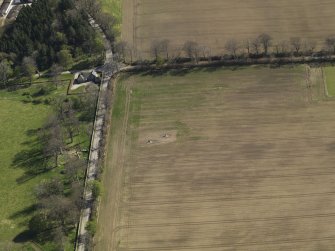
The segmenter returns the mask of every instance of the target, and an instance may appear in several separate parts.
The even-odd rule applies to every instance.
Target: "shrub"
[[[90,186],[92,190],[92,195],[95,200],[101,195],[102,190],[100,182],[96,181],[92,181],[90,184]]]
[[[23,100],[24,103],[31,103],[33,100],[31,96],[29,95],[25,96],[25,98]]]
[[[40,104],[43,102],[39,99],[33,99],[32,102],[33,104],[38,105],[36,104]]]
[[[86,227],[87,231],[93,236],[95,235],[97,227],[97,223],[95,218],[93,218],[93,219],[89,221]]]
[[[30,96],[30,92],[26,92],[26,91],[22,93],[22,96]]]
[[[34,93],[33,96],[36,97],[42,96],[46,94],[47,92],[47,91],[44,87],[40,87],[42,88],[38,88],[40,89]]]
[[[72,108],[76,110],[80,110],[81,108],[81,102],[79,98],[77,97],[71,97],[72,104]]]
[[[51,99],[49,98],[45,98],[43,102],[45,105],[50,105],[51,103]]]

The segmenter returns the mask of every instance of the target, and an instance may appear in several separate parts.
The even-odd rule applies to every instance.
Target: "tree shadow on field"
[[[183,77],[188,74],[193,73],[202,72],[209,73],[214,72],[219,70],[232,71],[239,71],[247,69],[247,68],[251,66],[239,65],[231,65],[225,66],[221,64],[215,64],[211,65],[206,65],[190,66],[186,66],[176,69],[171,68],[161,69],[157,69],[147,70],[138,74],[141,76],[148,76],[155,77],[170,76]],[[260,67],[264,68],[265,66],[263,65],[258,66]],[[257,66],[253,66],[253,67],[257,67]]]
[[[143,76],[159,77],[166,75],[167,75],[167,72],[169,71],[165,70],[158,69],[156,70],[150,70],[143,72],[138,75]]]
[[[209,73],[214,72],[218,70],[225,69],[221,66],[207,66],[209,67],[204,67],[203,66],[202,71],[205,72]]]
[[[18,226],[26,228],[27,226],[27,217],[29,217],[30,218],[36,210],[37,209],[37,205],[35,204],[28,206],[11,214],[9,218],[12,220],[16,220],[15,221]],[[22,237],[29,237],[25,236],[29,233],[28,231],[23,233],[25,234],[22,236],[22,233],[20,235],[21,237],[18,239],[22,239]]]
[[[45,156],[43,152],[42,142],[40,138],[36,137],[36,133],[37,133],[39,129],[34,130],[28,130],[26,133],[31,139],[22,143],[24,145],[28,148],[26,148],[16,154],[13,159],[12,164],[12,168],[20,168],[24,170],[24,174],[20,177],[16,179],[17,183],[21,184],[37,176],[37,175],[50,171],[46,167],[46,160]]]
[[[24,217],[30,215],[36,210],[37,206],[38,205],[34,204],[32,205],[31,205],[10,215],[9,219],[16,219],[22,217]]]
[[[181,77],[193,72],[196,72],[200,70],[200,68],[181,68],[183,69],[178,69],[172,70],[168,73],[172,76],[179,76]]]
[[[41,132],[41,128],[36,128],[38,129],[29,129],[26,131],[26,135],[30,137],[35,137],[40,130]]]
[[[159,77],[166,76],[184,76],[192,72],[198,71],[202,68],[188,68],[184,67],[186,68],[174,69],[161,69],[149,70],[141,73],[140,75],[143,76]]]
[[[32,240],[33,236],[31,232],[32,231],[26,230],[20,233],[16,236],[13,238],[13,242],[18,243],[24,243],[28,241]]]

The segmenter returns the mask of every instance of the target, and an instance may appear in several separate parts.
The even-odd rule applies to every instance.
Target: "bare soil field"
[[[264,32],[270,34],[276,41],[287,40],[294,36],[317,41],[319,47],[323,46],[323,42],[326,37],[334,34],[335,24],[335,16],[332,12],[335,8],[335,0],[267,0],[231,0],[227,1],[217,0],[211,0],[207,1],[199,0],[123,0],[123,15],[122,38],[135,48],[138,58],[146,58],[150,56],[150,47],[153,40],[169,39],[171,44],[171,54],[178,53],[174,51],[189,40],[194,41],[203,46],[210,48],[213,54],[220,55],[224,50],[224,45],[227,40],[232,39],[242,40],[255,37]]]
[[[325,98],[322,90],[321,70],[300,66],[293,68],[283,68],[271,69],[266,67],[232,68],[194,70],[190,72],[174,71],[162,74],[125,76],[118,82],[113,113],[110,143],[108,149],[107,165],[104,172],[104,193],[99,213],[98,229],[96,237],[96,250],[158,251],[163,250],[179,251],[183,250],[208,251],[237,250],[256,251],[290,250],[299,251],[334,250],[335,244],[335,124],[334,101]]]

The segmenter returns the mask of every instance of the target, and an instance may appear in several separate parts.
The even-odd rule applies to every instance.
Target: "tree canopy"
[[[73,55],[80,49],[85,53],[91,53],[98,49],[101,50],[101,46],[97,44],[96,35],[95,30],[89,25],[87,14],[81,9],[75,8],[74,0],[61,0],[57,1],[51,0],[37,0],[30,6],[23,7],[14,23],[7,27],[0,39],[0,51],[4,52],[13,56],[14,54],[14,63],[19,64],[24,57],[31,57],[35,58],[39,70],[44,70],[50,68],[52,64],[57,63],[63,66],[63,62],[58,62],[63,58],[59,56],[66,51]],[[66,55],[68,60],[70,55]]]

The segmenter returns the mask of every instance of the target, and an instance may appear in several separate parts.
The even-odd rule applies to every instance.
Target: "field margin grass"
[[[335,67],[333,66],[327,66],[325,67],[324,68],[324,76],[325,80],[326,94],[328,97],[335,97]]]

